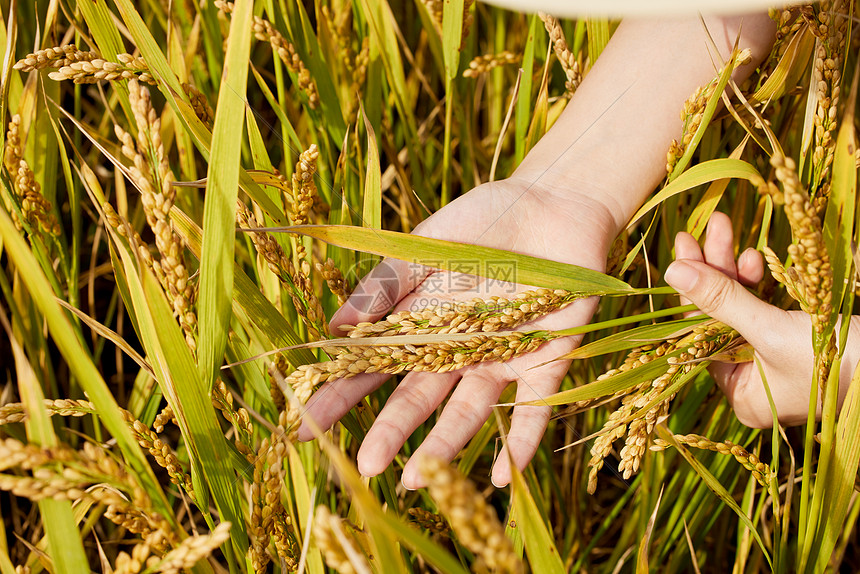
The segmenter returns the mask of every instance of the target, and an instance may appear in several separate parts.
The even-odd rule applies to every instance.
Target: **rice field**
[[[855,487],[860,455],[860,391],[846,346],[856,290],[857,190],[855,3],[836,0],[771,10],[777,37],[767,57],[739,84],[731,74],[751,57],[741,44],[679,108],[662,180],[592,268],[526,255],[511,241],[499,246],[423,230],[422,221],[474,188],[499,191],[576,96],[619,26],[619,21],[596,17],[573,20],[507,11],[474,0],[199,0],[1,0],[0,134],[0,325],[0,574],[182,572],[208,573],[605,572],[853,572],[860,567],[855,527],[860,509]],[[663,279],[679,230],[702,239],[710,216],[719,210],[730,215],[736,255],[751,247],[763,253],[769,270],[752,292],[774,306],[808,314],[813,395],[805,425],[756,429],[742,424],[708,372],[710,363],[758,360],[736,329],[692,310]],[[533,460],[501,489],[493,485],[493,464],[506,454],[515,404],[523,401],[515,382],[501,388],[487,420],[451,461],[413,455],[444,414],[440,406],[405,441],[392,463],[371,478],[359,473],[358,449],[406,373],[458,373],[461,368],[527,360],[560,347],[569,363],[558,390],[538,400],[553,413]],[[470,291],[453,302],[429,288],[407,308],[389,313],[392,301],[381,301],[377,320],[329,325],[332,316],[384,256],[440,270],[442,279],[484,276],[496,290]],[[330,429],[299,428],[303,412],[326,382],[348,385],[379,373],[391,376]],[[594,315],[586,324],[535,328],[536,318],[591,305]],[[408,490],[400,478],[415,467],[427,486]],[[529,232],[542,226],[537,218],[513,222]],[[839,393],[841,372],[853,382]]]

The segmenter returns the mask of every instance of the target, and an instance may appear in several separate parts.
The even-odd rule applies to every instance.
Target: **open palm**
[[[485,363],[446,373],[413,372],[406,375],[391,396],[368,433],[358,453],[358,468],[366,477],[382,473],[417,426],[424,422],[450,393],[451,397],[433,429],[415,453],[451,460],[486,421],[504,388],[512,381],[517,383],[516,401],[535,400],[556,392],[570,362],[560,361],[538,366],[567,352],[580,343],[577,336],[550,341],[536,351],[504,363]],[[424,221],[414,232],[419,235],[497,248],[603,271],[614,223],[608,211],[582,193],[563,193],[514,178],[477,187]],[[332,318],[331,327],[381,319],[391,310],[412,310],[454,302],[496,296],[508,298],[533,287],[433,269],[387,258],[363,279],[353,295]],[[322,386],[308,403],[308,415],[326,429],[385,381],[389,375],[365,374],[350,379],[333,381]],[[519,406],[514,408],[508,442],[513,460],[522,469],[534,455],[551,413],[550,406]],[[596,307],[596,297],[579,301],[519,328],[524,329],[561,329],[588,323]],[[508,455],[502,451],[494,467],[492,481],[501,487],[511,481]],[[417,488],[425,484],[410,461],[403,470],[402,481],[407,488]],[[313,435],[305,424],[299,434],[306,441]],[[464,264],[468,264],[468,254],[464,252]],[[510,279],[515,280],[514,267]]]

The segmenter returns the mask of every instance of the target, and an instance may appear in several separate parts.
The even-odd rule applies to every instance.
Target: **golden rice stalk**
[[[440,30],[443,22],[443,13],[444,9],[443,0],[422,0],[434,22],[437,24]]]
[[[137,574],[143,571],[152,555],[152,548],[146,541],[135,545],[130,555],[123,551],[118,554],[114,566],[113,574]]]
[[[175,414],[171,406],[167,405],[162,410],[156,417],[153,423],[153,429],[156,433],[160,433],[164,431],[165,426],[171,423],[178,424]]]
[[[787,293],[796,301],[801,302],[801,296],[797,285],[800,280],[796,268],[792,266],[787,269],[783,265],[780,259],[770,247],[764,245],[763,249],[766,263],[773,277],[786,288]]]
[[[76,451],[64,445],[45,448],[25,444],[10,438],[0,442],[0,457],[10,463],[3,470],[14,468],[29,474],[22,475],[0,474],[0,489],[37,502],[46,498],[74,501],[86,499],[94,503],[108,505],[104,516],[134,533],[145,535],[153,546],[166,550],[176,542],[176,535],[163,517],[153,512],[149,495],[136,481],[133,475],[104,449],[91,443],[84,443],[83,449]],[[124,496],[123,491],[129,493],[130,497]]]
[[[178,543],[178,538],[165,518],[156,513],[142,510],[137,504],[139,497],[135,497],[133,503],[118,497],[113,497],[107,506],[104,517],[131,533],[139,535],[145,542],[150,553],[154,552],[162,555]]]
[[[668,355],[666,371],[652,380],[642,382],[629,391],[622,398],[620,407],[610,415],[603,427],[602,434],[596,438],[592,446],[587,490],[592,495],[596,490],[598,474],[604,463],[604,459],[611,453],[613,443],[626,435],[625,445],[620,452],[619,470],[626,480],[638,471],[656,425],[667,414],[674,394],[668,396],[654,405],[649,407],[676,379],[690,372],[696,363],[706,359],[741,337],[731,328],[719,322],[712,321],[697,327],[689,334],[679,340],[671,339],[658,345],[649,345],[633,350],[618,369],[613,369],[600,376],[598,380],[644,365],[659,357]]]
[[[46,411],[49,416],[57,415],[62,416],[81,417],[95,412],[95,408],[90,401],[66,399],[44,399],[43,403]],[[23,403],[8,403],[0,407],[0,426],[7,424],[23,422],[29,418]]]
[[[775,38],[775,42],[769,58],[763,66],[763,69],[771,69],[780,60],[794,35],[806,25],[803,17],[801,17],[801,11],[795,7],[786,7],[784,8],[773,8],[768,11],[770,17],[775,23],[777,27]]]
[[[460,51],[464,50],[466,46],[466,41],[471,31],[471,27],[474,19],[473,13],[471,9],[475,0],[464,0],[463,5],[463,17],[461,35]]]
[[[568,94],[572,94],[582,81],[582,75],[579,63],[574,55],[570,50],[566,41],[563,30],[557,18],[539,11],[539,16],[543,22],[552,42],[555,54],[561,65],[567,79],[565,85]]]
[[[475,298],[469,301],[455,302],[421,310],[396,312],[375,323],[363,322],[356,325],[339,325],[340,329],[347,331],[350,338],[383,337],[398,335],[413,335],[492,332],[510,330],[554,311],[564,308],[579,298],[578,294],[563,290],[542,289],[521,292],[511,299],[495,296],[489,299]]]
[[[279,499],[280,485],[284,476],[283,461],[286,450],[286,444],[274,438],[274,443],[270,445],[269,438],[265,438],[262,443],[256,459],[251,486],[251,494],[252,508],[250,520],[250,532],[252,536],[252,543],[249,551],[252,564],[256,572],[265,572],[269,560],[269,556],[266,551],[269,545],[274,522],[274,515],[283,510]]]
[[[122,154],[134,163],[129,169],[133,182],[140,191],[147,222],[154,233],[156,246],[162,257],[157,261],[152,261],[152,267],[172,302],[173,309],[183,330],[187,344],[192,351],[196,350],[196,339],[195,334],[197,319],[192,307],[194,291],[185,262],[183,240],[173,229],[169,214],[175,199],[174,176],[167,161],[161,137],[161,122],[151,103],[149,91],[135,80],[128,83],[130,100],[137,128],[137,141],[127,132],[117,125],[114,130],[122,145]]]
[[[307,328],[311,339],[317,340],[329,334],[324,312],[318,298],[315,293],[309,275],[309,264],[307,271],[297,272],[292,260],[288,257],[278,242],[269,234],[263,231],[247,231],[258,253],[281,282],[290,288],[290,295],[297,311]],[[236,217],[240,226],[249,229],[255,229],[260,227],[256,217],[242,202],[238,200]]]
[[[442,343],[370,346],[362,345],[322,348],[335,358],[329,361],[301,366],[285,380],[293,389],[299,401],[306,403],[316,385],[331,380],[353,377],[358,374],[376,372],[394,374],[411,371],[447,372],[486,361],[506,361],[516,356],[531,352],[557,336],[545,331],[517,332],[497,336],[478,334],[467,341],[450,341]]]
[[[333,260],[330,258],[324,263],[316,263],[316,268],[325,281],[331,291],[337,298],[338,304],[342,306],[347,300],[350,294],[351,290],[342,272],[336,266]]]
[[[815,89],[816,109],[814,120],[813,164],[815,169],[813,189],[813,194],[827,177],[834,157],[836,143],[832,136],[836,127],[837,111],[841,90],[842,70],[846,47],[850,5],[846,0],[824,0],[819,4],[817,33],[818,38],[813,69],[813,84]]]
[[[439,514],[434,513],[420,507],[409,508],[407,512],[410,517],[410,521],[423,529],[436,534],[448,534],[450,531],[450,527],[446,520]]]
[[[59,68],[64,66],[68,66],[76,62],[91,61],[98,58],[97,52],[80,50],[76,45],[70,44],[64,46],[48,48],[29,54],[14,64],[13,69],[23,72],[30,72],[34,70],[39,70],[47,68]]]
[[[798,177],[794,160],[775,154],[771,159],[777,178],[784,188],[781,194],[774,184],[769,186],[769,190],[778,202],[782,202],[792,231],[793,242],[788,249],[797,277],[794,285],[802,309],[811,315],[813,327],[817,333],[821,333],[828,321],[832,308],[832,271],[829,256],[823,236],[821,220],[807,193],[803,188]]]
[[[121,409],[121,414],[132,431],[135,438],[140,446],[148,451],[158,465],[166,469],[173,484],[183,487],[191,498],[195,498],[193,485],[190,474],[186,473],[181,463],[168,445],[161,440],[156,433],[139,420],[134,419],[133,415],[124,409]]]
[[[308,104],[311,109],[315,109],[319,104],[319,96],[317,88],[309,70],[301,59],[292,43],[288,42],[278,30],[269,21],[254,15],[253,30],[256,40],[269,43],[282,61],[297,78],[297,87],[308,97]],[[233,3],[222,0],[216,0],[215,6],[226,14],[232,13],[234,7]]]
[[[523,571],[523,565],[494,510],[477,490],[472,482],[452,467],[438,459],[426,456],[419,459],[419,468],[422,475],[427,482],[431,496],[448,519],[452,530],[462,544],[477,556],[478,561],[494,572],[504,572],[517,573]]]
[[[161,561],[148,561],[148,566],[165,574],[178,574],[183,570],[192,568],[196,563],[203,559],[229,539],[231,523],[227,522],[221,522],[209,534],[189,537],[180,543],[177,547],[166,554]]]
[[[60,67],[56,71],[49,73],[49,77],[56,81],[70,80],[77,84],[93,84],[99,81],[134,80],[152,85],[157,85],[155,78],[151,75],[148,67],[143,58],[124,53],[116,56],[117,61],[108,61],[101,58],[85,59],[71,62]]]
[[[253,460],[254,453],[250,445],[253,437],[253,429],[247,409],[241,407],[238,409],[235,408],[232,394],[227,388],[223,380],[218,379],[212,390],[212,403],[232,425],[236,432],[236,438],[234,443],[238,451],[249,460]]]
[[[23,157],[23,145],[21,141],[20,131],[21,117],[17,114],[12,117],[7,132],[4,161],[12,177],[14,192],[20,204],[21,214],[31,229],[44,233],[55,238],[62,234],[62,229],[53,211],[52,204],[41,194],[41,187],[28,163]],[[16,209],[9,209],[15,223],[19,229],[23,226]]]
[[[279,385],[284,382],[287,375],[292,369],[284,356],[279,354],[275,356],[272,363],[268,364],[267,369],[269,375],[270,389],[270,393],[274,403],[279,412],[284,411],[287,407],[287,400]]]
[[[277,426],[271,435],[263,440],[256,456],[249,459],[254,463],[253,480],[250,487],[252,505],[250,521],[250,531],[252,535],[252,544],[249,550],[251,561],[256,572],[265,572],[270,558],[266,551],[273,537],[277,553],[288,565],[297,566],[298,549],[292,529],[292,522],[281,502],[281,491],[285,476],[284,461],[287,456],[288,442],[295,440],[301,412],[297,407],[280,412]]]
[[[518,64],[520,61],[520,56],[508,51],[504,51],[497,54],[488,54],[475,57],[470,62],[466,70],[463,71],[463,77],[477,77],[499,66],[510,64]]]
[[[741,446],[729,441],[715,442],[700,435],[690,434],[688,435],[674,435],[675,440],[682,444],[696,448],[713,451],[723,455],[732,456],[745,468],[751,472],[753,476],[763,487],[770,481],[771,475],[769,466],[760,461],[757,456],[749,452]],[[668,442],[659,438],[654,440],[651,450],[656,451],[662,451],[672,445]]]
[[[316,173],[319,151],[316,144],[311,144],[309,148],[301,153],[296,165],[291,180],[293,207],[292,221],[294,225],[303,225],[310,222],[310,213],[314,203],[314,199],[319,195],[314,179],[314,174]]]
[[[15,172],[20,162],[23,158],[23,144],[21,140],[20,128],[21,118],[19,114],[15,114],[9,122],[6,137],[4,156],[4,162],[10,172]]]
[[[188,96],[191,104],[196,116],[206,125],[211,127],[214,120],[214,111],[211,107],[206,96],[195,87],[187,83],[180,84]]]
[[[680,113],[680,118],[683,123],[683,134],[680,142],[674,138],[667,153],[667,173],[671,174],[674,170],[676,163],[684,154],[693,137],[701,125],[707,103],[713,95],[719,83],[720,78],[725,68],[721,68],[710,83],[704,86],[700,86],[685,102],[684,107]],[[751,50],[745,49],[736,54],[733,64],[735,69],[751,61]]]
[[[336,572],[340,574],[357,574],[358,571],[354,565],[353,561],[359,563],[362,571],[370,571],[370,567],[366,560],[366,556],[359,552],[354,543],[347,535],[342,525],[342,520],[330,512],[327,507],[321,505],[316,508],[312,530],[317,548],[321,551],[327,564]]]

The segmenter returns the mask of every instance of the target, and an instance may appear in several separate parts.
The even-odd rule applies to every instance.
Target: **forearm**
[[[697,88],[714,78],[716,71],[705,26],[713,38],[722,59],[727,59],[740,32],[739,47],[752,49],[752,62],[735,71],[734,80],[742,82],[767,55],[774,39],[775,26],[766,14],[719,18],[705,18],[704,26],[699,18],[676,20],[627,20],[623,22],[557,122],[524,160],[514,175],[561,193],[582,191],[599,200],[611,216],[615,233],[619,232],[665,174],[665,157],[672,139],[680,137],[682,126],[678,115],[685,101]]]

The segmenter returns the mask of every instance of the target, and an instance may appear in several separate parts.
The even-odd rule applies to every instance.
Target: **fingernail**
[[[679,292],[685,292],[691,290],[695,285],[699,277],[699,271],[684,261],[675,261],[669,266],[664,275],[665,281]]]
[[[499,489],[503,488],[508,485],[506,484],[501,485],[496,483],[495,479],[492,476],[491,478],[491,482],[495,488]]]
[[[414,491],[417,489],[407,486],[407,485],[403,480],[402,476],[401,478],[401,484],[405,490],[410,491]]]

